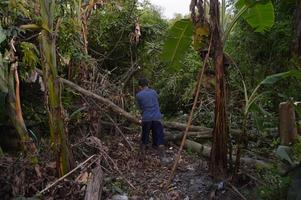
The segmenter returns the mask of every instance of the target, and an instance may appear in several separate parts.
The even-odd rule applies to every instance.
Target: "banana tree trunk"
[[[227,145],[228,131],[226,121],[226,108],[225,80],[224,64],[223,49],[223,45],[221,39],[220,27],[219,20],[219,4],[218,0],[210,0],[210,19],[211,31],[213,43],[214,55],[213,54],[214,61],[216,81],[215,92],[215,114],[213,134],[213,142],[211,152],[211,161],[210,166],[211,174],[216,178],[222,178],[226,176],[227,172]]]
[[[4,59],[0,53],[0,91],[7,95],[7,99],[5,102],[6,106],[6,110],[10,121],[15,128],[19,138],[15,138],[26,155],[30,156],[35,163],[36,159],[35,155],[36,149],[35,145],[30,137],[29,137],[27,129],[25,125],[24,120],[22,115],[19,86],[19,78],[17,70],[18,63],[14,53],[14,40],[11,40],[10,47],[10,52],[9,50]],[[7,63],[11,63],[10,67]],[[3,62],[5,58],[6,62]]]
[[[26,154],[30,156],[36,161],[34,154],[36,152],[36,148],[35,145],[32,140],[29,136],[28,131],[24,122],[23,116],[22,114],[20,97],[19,84],[19,79],[17,69],[18,64],[17,61],[16,61],[11,64],[10,70],[8,76],[8,113],[10,120],[15,128],[18,134],[20,140],[21,146],[21,147]]]
[[[40,40],[41,48],[42,64],[44,80],[46,88],[48,112],[49,116],[49,124],[52,144],[53,150],[56,155],[56,159],[57,167],[60,176],[64,175],[70,170],[72,162],[71,161],[71,154],[68,143],[67,134],[64,123],[63,110],[61,99],[61,84],[58,77],[57,67],[56,50],[55,38],[53,21],[54,17],[55,7],[55,0],[40,0],[41,16],[42,18],[43,28],[41,32]]]

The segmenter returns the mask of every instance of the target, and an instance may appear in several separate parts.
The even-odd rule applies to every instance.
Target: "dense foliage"
[[[104,98],[136,117],[140,116],[135,101],[135,95],[138,90],[137,79],[146,76],[150,81],[150,85],[158,91],[161,109],[165,121],[186,122],[193,103],[198,74],[203,65],[204,59],[210,45],[210,21],[201,25],[195,22],[195,12],[190,16],[175,15],[174,19],[166,19],[162,17],[161,10],[147,1],[127,0],[104,1],[100,0],[87,1],[75,0],[57,1],[49,6],[48,1],[5,0],[0,3],[0,157],[4,152],[13,153],[24,152],[34,164],[45,146],[51,148],[58,168],[70,161],[68,169],[60,169],[60,176],[72,168],[73,157],[69,141],[74,142],[76,138],[91,135],[102,137],[117,131],[116,124],[126,124],[127,130],[136,131],[137,127],[129,125],[129,121],[93,99],[60,84],[60,78],[64,78],[75,83],[80,87]],[[301,10],[299,1],[271,0],[254,1],[248,0],[221,1],[220,27],[226,82],[225,92],[226,96],[227,124],[230,131],[228,144],[231,154],[242,145],[247,156],[255,154],[275,160],[275,151],[280,144],[276,153],[292,172],[281,174],[281,168],[275,164],[268,170],[260,169],[257,174],[267,186],[258,187],[257,196],[264,199],[284,198],[288,195],[294,197],[298,194],[297,184],[300,178],[299,168],[301,147],[300,140],[290,147],[281,146],[277,128],[279,124],[279,103],[286,101],[292,103],[301,99],[299,89],[301,85],[300,77],[301,63],[298,41],[300,41],[299,18]],[[214,55],[208,54],[210,58],[204,75],[196,110],[193,117],[193,124],[214,128],[216,95],[215,90],[217,83]],[[297,119],[301,119],[301,109],[295,106]],[[209,19],[209,12],[205,9],[203,18]],[[69,158],[65,152],[68,148],[71,152]],[[41,69],[40,75],[36,74],[35,69]],[[74,158],[81,154],[75,150]],[[241,130],[238,135],[234,130]],[[88,149],[81,149],[85,154]],[[233,164],[231,159],[229,166]]]

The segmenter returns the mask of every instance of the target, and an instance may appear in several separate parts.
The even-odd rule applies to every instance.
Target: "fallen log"
[[[190,149],[194,152],[196,152],[200,154],[205,157],[209,158],[210,157],[211,147],[204,145],[201,144],[191,140],[186,140],[184,147]],[[265,161],[252,158],[246,157],[242,157],[240,161],[248,165],[256,166],[260,166],[265,168],[269,168],[270,166],[270,164],[269,163]],[[236,156],[232,156],[232,157],[235,161],[236,157]]]
[[[200,130],[198,131],[188,132],[188,133],[187,137],[192,138],[190,137],[194,137],[202,139],[208,139],[212,138],[212,129],[210,128],[195,126],[194,125],[194,129]],[[172,132],[168,130],[165,131],[165,139],[168,141],[174,141],[182,138],[184,134],[185,133],[180,131],[176,128],[175,127],[176,132]],[[236,135],[240,134],[240,130],[236,129],[231,129],[230,132],[231,134]],[[169,125],[174,123],[167,122]],[[178,122],[177,124],[179,124]]]
[[[185,131],[187,124],[180,123],[176,122],[164,122],[164,127],[168,129],[178,130],[181,131]],[[201,136],[201,134],[211,134],[213,130],[214,129],[200,126],[196,126],[192,125],[191,127],[190,125],[189,131],[194,132],[199,132]],[[237,135],[241,133],[243,131],[239,129],[230,129],[230,133],[234,135]]]
[[[190,149],[194,152],[198,153],[205,157],[210,157],[211,148],[209,146],[203,145],[194,141],[186,139],[188,140],[185,141],[184,148],[189,149]]]
[[[83,88],[76,84],[70,81],[60,77],[58,77],[59,81],[72,89],[81,93],[88,97],[94,98],[109,108],[114,112],[124,117],[128,120],[136,124],[141,125],[141,124],[138,118],[130,113],[121,108],[113,102],[110,100],[92,92]],[[164,122],[163,124],[165,128],[170,129],[180,130],[184,131],[186,128],[187,124],[175,122]],[[213,129],[205,127],[191,125],[189,129],[189,131],[203,132],[208,132],[208,133],[213,131]],[[230,129],[230,132],[236,134],[240,134],[242,130],[236,129]],[[41,70],[37,69],[35,70],[41,75],[43,75]]]
[[[165,128],[173,129],[178,130],[185,130],[187,126],[186,124],[175,122],[165,122],[164,125]],[[191,125],[189,129],[189,131],[204,132],[202,131],[212,132],[212,129],[210,128],[198,126]]]
[[[60,77],[58,77],[59,81],[65,85],[76,91],[81,93],[88,97],[94,98],[109,108],[114,112],[124,117],[130,121],[136,124],[141,125],[138,118],[130,113],[121,108],[113,102],[110,100],[92,92],[83,88],[76,84],[70,81]],[[185,130],[186,124],[179,123],[175,122],[165,122],[163,124],[165,128],[180,130]],[[207,130],[208,131],[213,129],[197,126],[191,126],[189,130],[192,131],[203,131]],[[37,69],[36,68],[37,74],[38,72],[41,76],[43,75],[41,70]]]
[[[110,100],[94,93],[81,87],[74,83],[68,80],[64,79],[60,77],[59,80],[66,85],[75,90],[87,96],[87,97],[91,97],[98,100],[103,104],[108,107],[113,111],[118,114],[123,116],[127,119],[137,124],[141,124],[140,123],[137,117],[134,116],[121,108]]]
[[[101,200],[102,190],[104,182],[104,175],[100,165],[97,166],[97,167],[92,170],[91,176],[88,181],[85,196],[85,200]]]
[[[202,131],[204,132],[188,132],[188,133],[187,137],[189,138],[193,137],[203,139],[208,139],[212,138],[212,136],[211,132],[207,131]],[[178,140],[182,138],[184,134],[183,132],[173,132],[165,131],[165,140],[169,141],[173,141]]]

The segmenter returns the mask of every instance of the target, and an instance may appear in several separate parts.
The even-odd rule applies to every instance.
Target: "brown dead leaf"
[[[39,165],[35,165],[35,167],[34,168],[37,175],[37,176],[41,178],[42,176],[42,174],[40,170],[40,166]]]
[[[216,198],[216,190],[212,190],[209,195],[209,200],[215,200]]]
[[[180,194],[177,190],[173,190],[175,191],[171,191],[169,194],[170,199],[169,197],[169,199],[174,200],[180,200]]]
[[[56,168],[56,162],[51,162],[47,163],[46,167],[54,169]]]
[[[89,176],[89,174],[86,170],[85,172],[79,175],[76,179],[77,182],[80,183],[86,184],[88,182]]]

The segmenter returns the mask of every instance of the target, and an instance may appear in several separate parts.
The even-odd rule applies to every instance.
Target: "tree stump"
[[[290,102],[283,102],[279,104],[279,132],[282,146],[283,145],[284,145],[288,146],[296,141],[298,137],[297,130],[295,113],[293,105],[292,106]]]

